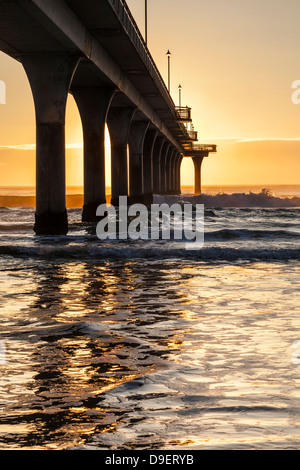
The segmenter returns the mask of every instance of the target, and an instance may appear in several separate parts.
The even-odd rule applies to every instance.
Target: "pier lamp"
[[[180,85],[178,86],[179,94],[179,106],[181,109],[181,100],[182,86]]]
[[[170,63],[171,53],[168,49],[166,56],[167,54],[168,60],[168,90],[170,93]]]
[[[149,1],[145,0],[145,42],[147,46],[148,38],[148,2]]]

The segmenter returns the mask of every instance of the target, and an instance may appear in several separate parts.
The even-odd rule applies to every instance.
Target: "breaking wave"
[[[264,188],[258,193],[235,193],[231,194],[223,193],[219,193],[214,195],[202,194],[198,196],[185,196],[181,198],[178,196],[155,196],[155,203],[161,203],[166,202],[170,204],[181,201],[183,203],[204,204],[206,208],[216,208],[220,207],[227,208],[293,208],[300,207],[300,197],[296,196],[290,197],[280,197],[275,195],[269,190]]]
[[[223,261],[282,260],[300,260],[299,242],[300,238],[299,220],[300,210],[300,197],[276,197],[266,189],[258,193],[237,193],[229,194],[221,193],[213,195],[203,194],[199,196],[154,196],[154,204],[170,204],[178,203],[204,204],[205,225],[204,246],[196,249],[192,246],[187,247],[185,239],[175,241],[171,230],[171,240],[137,240],[101,241],[97,238],[95,226],[81,223],[81,209],[69,209],[70,230],[67,236],[35,237],[33,231],[34,209],[24,208],[0,208],[0,255],[23,259],[76,259],[81,261],[105,259],[114,260],[149,260],[186,259],[207,262]]]
[[[300,260],[300,251],[298,247],[283,248],[269,247],[264,248],[246,247],[216,246],[210,246],[195,250],[174,246],[166,249],[166,245],[156,245],[151,247],[146,243],[138,247],[135,245],[131,248],[127,246],[122,248],[119,246],[103,246],[99,245],[74,247],[76,246],[63,247],[49,246],[47,248],[43,247],[9,246],[0,246],[0,255],[6,255],[19,258],[59,259],[76,259],[81,261],[106,259],[107,260],[152,260],[171,260],[182,259],[202,261],[228,261],[247,260],[251,261],[258,260]]]

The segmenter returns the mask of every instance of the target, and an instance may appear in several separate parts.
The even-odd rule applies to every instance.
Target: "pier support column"
[[[159,135],[156,139],[154,146],[153,153],[153,188],[154,194],[158,194],[160,193],[161,181],[161,164],[160,166],[162,150],[164,145],[166,141],[164,137]]]
[[[166,173],[167,173],[166,169],[168,156],[171,148],[171,145],[167,140],[164,145],[161,153],[160,164],[160,189],[159,194],[165,194],[166,192],[166,180],[167,182]]]
[[[108,113],[107,119],[107,123],[109,130],[111,142],[111,204],[117,206],[119,202],[119,196],[129,196],[128,179],[128,143],[130,126],[135,112],[135,108],[125,108],[111,107]]]
[[[170,184],[171,188],[172,194],[176,194],[177,192],[177,182],[176,184],[177,178],[177,165],[179,153],[177,149],[174,152],[172,161],[171,174],[170,176],[171,180]]]
[[[167,164],[167,169],[166,167],[167,173],[167,180],[166,193],[169,194],[174,194],[173,182],[174,164],[176,154],[178,149],[172,148],[168,157]]]
[[[145,121],[134,121],[131,125],[129,136],[129,192],[130,196],[129,198],[130,204],[139,203],[144,203],[143,159],[143,155],[144,141],[146,133],[150,123]]]
[[[176,185],[178,195],[179,194],[181,194],[181,167],[183,159],[183,155],[181,153],[178,157],[177,170]]]
[[[201,170],[203,159],[205,157],[192,157],[194,165],[195,173],[195,195],[200,195],[201,193]]]
[[[181,194],[181,166],[183,158],[182,154],[179,154],[177,159],[176,170],[176,183],[175,181],[176,187],[176,192],[177,194]]]
[[[68,230],[68,222],[66,206],[65,157],[65,115],[67,98],[73,76],[80,59],[75,55],[59,53],[35,53],[22,56],[22,63],[27,75],[33,95],[36,115],[36,210],[34,231],[38,234],[66,234]]]
[[[144,203],[147,205],[151,205],[153,202],[154,185],[153,180],[153,152],[156,140],[158,133],[158,131],[154,129],[148,129],[145,136],[144,144],[143,167],[144,192]]]
[[[97,221],[96,212],[99,205],[106,203],[105,180],[105,127],[108,110],[115,91],[114,89],[103,87],[73,87],[72,93],[77,104],[81,117],[84,141],[84,206],[82,216],[82,220],[86,222]]]

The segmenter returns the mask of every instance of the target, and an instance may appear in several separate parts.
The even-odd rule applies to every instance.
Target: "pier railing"
[[[217,145],[197,144],[193,143],[192,148],[192,150],[197,151],[206,151],[212,153],[216,153],[217,151]]]
[[[143,37],[135,20],[132,15],[130,10],[125,0],[108,0],[116,12],[122,24],[135,47],[155,82],[158,86],[163,96],[169,103],[171,109],[175,109],[175,104],[165,83],[159,71]]]
[[[198,139],[198,132],[193,130],[188,130],[189,139],[192,141],[197,141]]]
[[[192,121],[191,114],[191,108],[186,106],[187,107],[181,107],[177,106],[176,109],[177,117],[180,122],[190,122]]]
[[[122,25],[148,71],[175,119],[179,124],[183,137],[181,140],[184,147],[185,147],[184,141],[190,147],[191,143],[193,146],[193,150],[202,151],[216,152],[216,146],[212,145],[208,146],[202,145],[198,145],[196,149],[194,142],[198,140],[198,133],[193,130],[187,130],[184,123],[192,123],[191,108],[187,106],[176,106],[172,98],[164,80],[162,77],[148,48],[144,38],[125,0],[108,0],[115,11]]]

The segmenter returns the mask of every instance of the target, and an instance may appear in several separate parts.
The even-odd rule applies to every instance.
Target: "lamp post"
[[[147,46],[148,38],[148,9],[147,0],[145,0],[145,42]]]
[[[182,86],[180,85],[178,86],[179,92],[179,108],[181,108],[181,98]]]
[[[170,63],[171,53],[168,49],[166,56],[167,54],[168,60],[168,90],[170,93]]]

